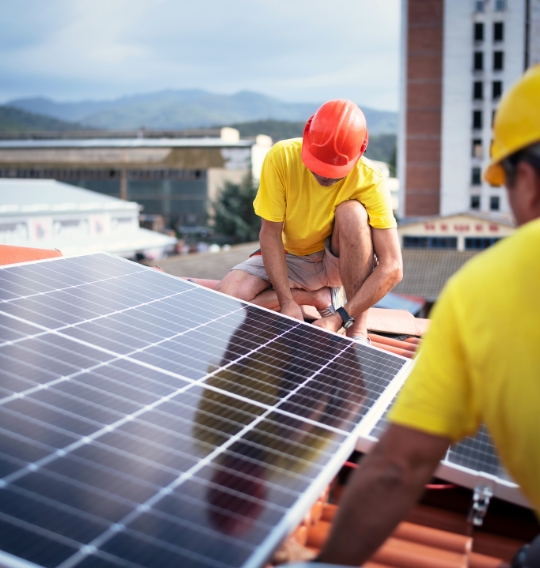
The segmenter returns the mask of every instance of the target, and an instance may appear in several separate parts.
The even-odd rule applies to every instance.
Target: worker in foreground
[[[218,286],[219,291],[270,309],[279,309],[284,314],[303,321],[302,305],[314,305],[323,317],[314,324],[335,332],[344,326],[348,336],[367,343],[367,311],[401,280],[402,274],[402,260],[390,195],[381,173],[363,156],[368,142],[368,132],[364,115],[354,103],[346,100],[333,100],[322,105],[306,124],[303,139],[294,139],[277,142],[267,155],[263,165],[259,189],[254,203],[255,211],[262,219],[260,238],[261,253],[234,267]],[[336,293],[343,285],[349,302],[343,307]],[[375,271],[374,252],[379,263]]]
[[[450,444],[474,433],[481,422],[486,424],[504,464],[538,514],[540,509],[540,65],[528,71],[502,100],[495,118],[491,162],[483,176],[492,185],[506,185],[509,202],[519,228],[514,235],[505,239],[471,261],[450,280],[434,310],[432,323],[414,368],[390,414],[391,425],[351,479],[341,501],[339,512],[326,545],[318,558],[319,562],[359,566],[374,553],[418,500]],[[540,542],[536,539],[522,567],[540,566]]]

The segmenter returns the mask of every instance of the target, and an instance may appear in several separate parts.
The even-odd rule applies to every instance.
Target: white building
[[[398,159],[402,195],[400,212],[402,217],[415,217],[421,215],[447,215],[468,211],[496,214],[508,214],[509,208],[504,189],[493,187],[483,181],[481,175],[489,160],[493,116],[501,96],[530,66],[540,63],[540,0],[403,0],[403,15],[402,104],[404,112],[401,127]]]
[[[137,203],[122,200],[52,180],[15,180],[0,180],[0,244],[27,247],[60,250],[64,256],[104,251],[131,259],[138,253],[148,258],[158,259],[174,249],[176,238],[139,227],[139,207]]]

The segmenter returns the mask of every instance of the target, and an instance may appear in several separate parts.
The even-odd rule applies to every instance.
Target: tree
[[[254,213],[253,202],[258,189],[254,187],[251,176],[247,176],[240,185],[227,182],[218,199],[214,206],[214,226],[216,233],[229,237],[232,243],[239,243],[255,241],[259,240],[259,233],[261,225],[261,219]]]

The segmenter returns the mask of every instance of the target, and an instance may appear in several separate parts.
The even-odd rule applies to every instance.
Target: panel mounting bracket
[[[482,526],[490,501],[494,494],[495,486],[495,482],[491,479],[481,476],[480,475],[473,493],[472,501],[467,520],[474,527],[478,527]]]

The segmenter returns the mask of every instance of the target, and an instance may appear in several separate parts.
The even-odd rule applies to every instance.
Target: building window
[[[474,55],[473,67],[474,71],[482,71],[484,67],[484,61],[483,52],[475,52]]]
[[[502,42],[504,39],[504,23],[502,22],[495,22],[493,26],[493,38],[495,42]]]
[[[480,139],[474,139],[472,142],[472,157],[480,159],[484,158],[483,157],[483,149],[482,140]]]
[[[496,115],[496,110],[493,110],[491,116],[491,127],[493,128],[494,123]]]
[[[490,199],[490,210],[493,211],[499,211],[500,207],[500,200],[499,196],[491,196]]]
[[[495,243],[501,239],[499,238],[490,238],[488,237],[484,238],[478,237],[474,238],[470,237],[471,238],[465,238],[465,250],[484,250],[488,248]]]
[[[474,26],[474,41],[477,42],[482,42],[484,39],[484,24],[482,23],[475,23]]]
[[[504,53],[501,51],[495,51],[493,55],[493,70],[498,71],[499,71],[503,70],[504,66]]]
[[[478,110],[474,110],[476,111],[473,111],[473,129],[477,130],[482,129],[482,111]]]
[[[472,195],[470,201],[470,206],[471,210],[479,210],[480,208],[480,196],[478,195]]]
[[[476,100],[482,100],[483,98],[483,83],[480,81],[475,81],[473,84],[473,99]]]
[[[481,170],[482,169],[474,167],[476,168],[472,168],[471,177],[471,183],[474,187],[475,186],[481,185]]]
[[[403,236],[403,248],[416,248],[439,249],[457,249],[457,237],[437,237],[415,236]]]
[[[485,3],[484,0],[475,0],[475,4],[474,2],[475,8],[475,12],[484,12]]]
[[[501,97],[503,88],[503,84],[502,81],[493,81],[492,86],[492,98],[493,100],[497,100]]]
[[[495,11],[502,11],[506,10],[506,0],[495,0],[494,7]]]

